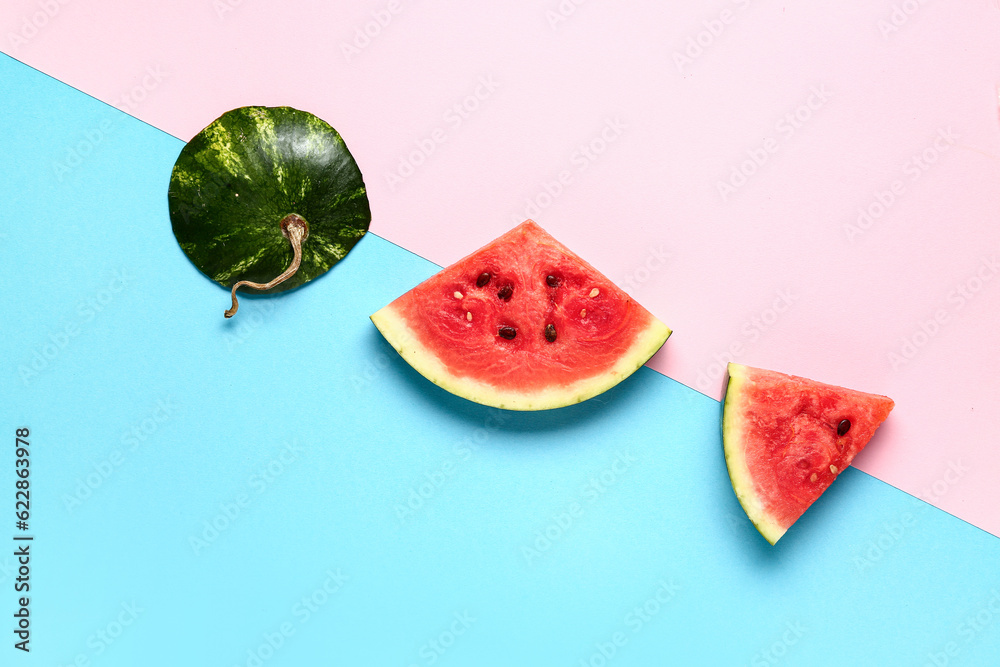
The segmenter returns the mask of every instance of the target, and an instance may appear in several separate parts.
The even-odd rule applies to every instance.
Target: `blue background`
[[[719,433],[720,404],[647,368],[606,394],[576,406],[542,413],[499,412],[452,396],[419,377],[382,339],[367,316],[439,268],[377,236],[380,204],[373,200],[373,231],[332,271],[305,287],[277,297],[242,297],[239,315],[227,321],[228,294],[190,265],[172,235],[165,199],[170,171],[183,142],[6,57],[0,55],[0,309],[0,428],[10,444],[0,461],[4,483],[0,545],[14,536],[14,431],[31,428],[32,653],[14,651],[12,633],[3,629],[0,664],[91,665],[854,665],[1000,665],[1000,540],[852,468],[847,471],[774,548],[748,522],[729,485]],[[13,547],[0,549],[0,613],[10,620],[15,604]]]

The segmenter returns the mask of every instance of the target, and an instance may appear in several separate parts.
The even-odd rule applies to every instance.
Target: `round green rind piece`
[[[741,408],[742,402],[742,393],[745,383],[746,366],[729,362],[728,369],[729,375],[723,409],[722,425],[724,453],[731,483],[738,500],[753,524],[765,539],[773,545],[783,536],[787,529],[770,518],[764,509],[763,503],[756,493],[753,480],[746,461],[745,452],[746,447],[742,436],[745,430],[745,414]]]
[[[371,216],[365,185],[359,168],[337,130],[313,114],[287,107],[247,106],[231,110],[212,122],[183,148],[172,170],[168,194],[169,210],[175,238],[192,263],[208,277],[226,287],[242,280],[265,283],[282,273],[292,261],[293,250],[280,228],[281,220],[294,212],[308,223],[308,237],[302,244],[302,264],[294,276],[262,294],[295,288],[325,273],[348,253],[369,228]]]

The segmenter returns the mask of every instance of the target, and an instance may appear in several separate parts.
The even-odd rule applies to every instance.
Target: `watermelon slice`
[[[723,414],[723,443],[729,475],[736,495],[751,521],[770,543],[774,544],[850,463],[869,441],[877,428],[886,418],[895,404],[890,398],[843,388],[777,372],[731,363]]]
[[[426,280],[371,316],[376,327],[411,366],[438,386],[474,402],[511,410],[544,410],[575,404],[608,390],[638,369],[663,345],[671,331],[637,302],[529,219],[482,248]]]

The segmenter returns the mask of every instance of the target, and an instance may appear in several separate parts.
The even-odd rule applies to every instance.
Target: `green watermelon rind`
[[[331,125],[312,114],[289,107],[246,106],[228,111],[199,132],[181,151],[172,170],[168,193],[169,212],[175,237],[188,258],[205,275],[226,288],[241,279],[264,284],[283,272],[293,259],[293,250],[279,227],[284,216],[294,213],[308,221],[309,235],[302,245],[302,263],[296,274],[266,293],[289,290],[322,275],[345,256],[369,229],[371,213],[364,181],[358,166],[339,133]]]
[[[741,411],[738,406],[742,401],[742,395],[746,382],[746,367],[732,362],[728,366],[729,375],[724,402],[722,427],[725,458],[730,479],[735,494],[748,517],[759,532],[773,546],[788,530],[769,517],[760,498],[755,491],[754,482],[746,462],[744,441],[742,435],[745,429]]]
[[[868,393],[787,374],[730,363],[727,368],[729,377],[723,411],[722,435],[727,466],[734,491],[745,512],[761,534],[773,545],[827,489],[865,447],[894,407],[892,399],[883,395]],[[785,447],[781,459],[786,462],[791,456],[802,457],[798,463],[807,463],[803,471],[809,470],[811,490],[791,480],[782,481],[782,488],[767,490],[774,481],[756,480],[749,469],[746,453],[753,450],[755,456],[767,456],[756,436],[775,414],[774,409],[795,411],[780,414],[791,418],[804,417],[806,421],[794,426],[796,435],[789,440],[770,444]],[[785,390],[793,392],[795,405],[774,401]],[[850,417],[849,430],[838,434],[839,419]],[[790,507],[785,501],[794,499],[795,514],[789,512]],[[815,453],[823,457],[818,461],[808,459]],[[810,426],[820,427],[820,431],[810,430]]]
[[[581,380],[562,388],[549,388],[530,394],[501,390],[468,377],[458,376],[450,372],[437,356],[412,336],[410,328],[405,319],[396,312],[392,303],[370,316],[371,320],[394,349],[418,372],[433,383],[450,392],[477,403],[502,409],[518,411],[532,411],[554,409],[582,402],[611,389],[642,367],[663,344],[672,333],[670,329],[656,318],[652,318],[648,326],[638,332],[632,344],[611,369],[599,375]]]

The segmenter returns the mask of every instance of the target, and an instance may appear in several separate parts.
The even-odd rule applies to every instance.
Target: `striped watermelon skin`
[[[348,253],[369,229],[371,214],[362,173],[339,133],[326,122],[311,114],[288,107],[247,106],[226,112],[184,146],[172,170],[168,194],[169,210],[174,234],[189,259],[208,277],[226,287],[242,280],[264,283],[281,274],[292,260],[293,252],[279,225],[284,216],[294,213],[308,221],[309,235],[302,245],[303,259],[297,274],[266,292],[277,292],[297,287],[325,273]]]

